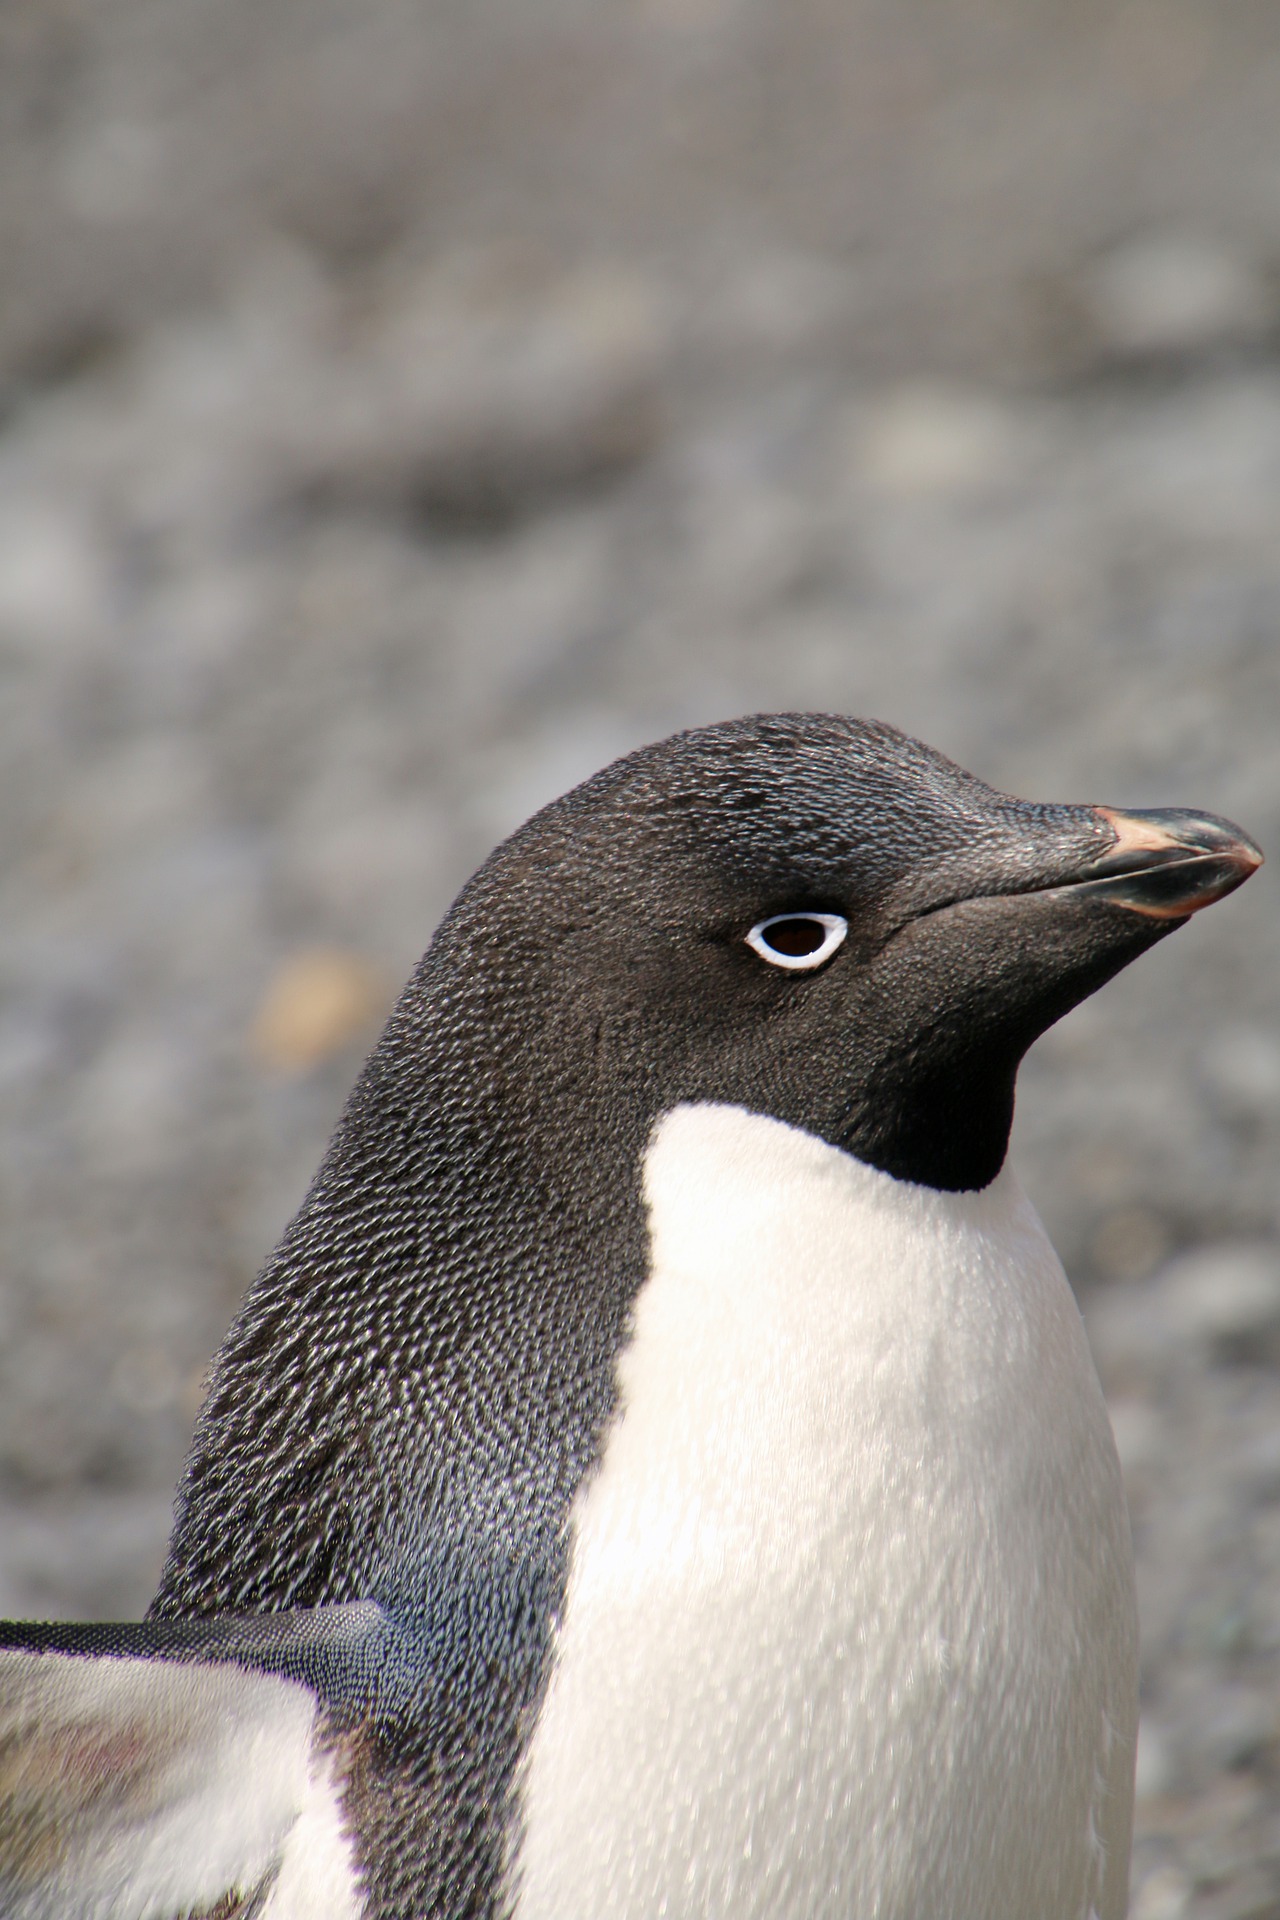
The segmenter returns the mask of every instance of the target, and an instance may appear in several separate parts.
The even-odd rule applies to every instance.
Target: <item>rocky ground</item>
[[[5,826],[0,923],[0,1612],[136,1615],[153,1582],[203,1368],[245,1285],[296,1203],[376,1024],[454,890],[495,839],[541,801],[632,744],[692,721],[780,705],[872,712],[916,731],[996,783],[1033,796],[1209,806],[1280,850],[1280,24],[1267,4],[1044,4],[685,0],[489,4],[157,7],[144,0],[39,0],[0,19],[0,788]],[[1024,1071],[1015,1153],[1083,1297],[1130,1482],[1146,1646],[1136,1920],[1245,1920],[1280,1914],[1280,1004],[1277,895],[1268,870],[1061,1024]]]

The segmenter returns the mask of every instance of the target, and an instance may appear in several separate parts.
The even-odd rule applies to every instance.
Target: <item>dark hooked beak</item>
[[[1175,808],[1123,812],[1100,805],[1093,810],[1115,833],[1114,844],[1090,867],[1089,876],[1071,886],[1072,895],[1112,903],[1155,919],[1184,918],[1215,902],[1243,884],[1264,861],[1260,848],[1233,823],[1218,817]]]

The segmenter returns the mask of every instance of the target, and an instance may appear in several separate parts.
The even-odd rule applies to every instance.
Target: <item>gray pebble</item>
[[[1200,353],[1263,339],[1279,318],[1267,282],[1247,256],[1217,238],[1177,231],[1144,235],[1110,251],[1096,262],[1084,280],[1086,305],[1103,347],[1110,354],[1132,359]]]

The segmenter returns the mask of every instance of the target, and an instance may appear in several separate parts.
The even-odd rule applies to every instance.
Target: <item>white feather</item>
[[[0,1652],[0,1909],[8,1920],[167,1920],[212,1906],[231,1890],[249,1891],[278,1874],[266,1911],[273,1920],[355,1920],[359,1912],[349,1847],[341,1832],[332,1780],[324,1754],[312,1752],[317,1702],[305,1687],[226,1665],[179,1664],[156,1660]],[[298,1856],[300,1845],[309,1857],[329,1862],[324,1883]],[[312,1891],[305,1900],[291,1892],[309,1872]]]
[[[1125,1912],[1136,1704],[1136,1633],[1129,1531],[1110,1427],[1073,1296],[1040,1224],[1008,1170],[982,1194],[947,1194],[892,1180],[799,1130],[731,1107],[680,1107],[658,1128],[645,1165],[653,1264],[618,1371],[622,1413],[576,1509],[572,1568],[554,1676],[525,1770],[517,1920],[653,1920],[686,1915],[731,1920],[1117,1920]]]
[[[279,1878],[263,1911],[262,1920],[358,1920],[364,1909],[359,1895],[350,1842],[342,1821],[337,1773],[332,1755],[320,1753],[313,1760],[309,1789],[298,1819],[286,1843]]]

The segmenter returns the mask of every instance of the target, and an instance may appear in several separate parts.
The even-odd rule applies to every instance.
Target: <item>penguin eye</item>
[[[847,922],[837,914],[807,913],[775,915],[756,924],[746,937],[747,943],[761,958],[778,967],[791,970],[811,970],[826,961],[842,942],[847,931]]]

